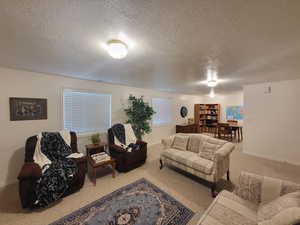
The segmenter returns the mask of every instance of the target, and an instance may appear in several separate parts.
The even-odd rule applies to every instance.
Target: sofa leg
[[[230,181],[230,173],[228,169],[227,174],[227,181]]]
[[[161,159],[160,160],[160,169],[164,168],[163,167],[163,163]]]
[[[211,194],[214,199],[216,196],[216,183],[212,183],[211,188]]]

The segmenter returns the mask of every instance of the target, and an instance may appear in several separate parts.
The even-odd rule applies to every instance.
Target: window
[[[173,113],[172,106],[172,101],[171,99],[163,98],[153,98],[152,101],[152,106],[155,112],[156,112],[153,117],[153,124],[156,125],[168,124],[172,122]]]
[[[64,90],[63,102],[64,108],[64,129],[79,132],[106,131],[111,125],[111,95],[107,94],[103,94],[93,93],[71,90]]]

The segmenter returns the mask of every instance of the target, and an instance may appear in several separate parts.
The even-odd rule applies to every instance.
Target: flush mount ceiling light
[[[107,46],[106,48],[110,56],[115,59],[121,59],[126,57],[128,53],[128,48],[127,44],[120,40],[112,39],[114,40],[111,40],[107,41]]]

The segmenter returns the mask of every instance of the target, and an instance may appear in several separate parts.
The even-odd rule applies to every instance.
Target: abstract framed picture
[[[10,107],[10,119],[11,121],[32,120],[46,120],[47,118],[47,99],[33,98],[19,98],[11,97],[10,99],[9,97]]]

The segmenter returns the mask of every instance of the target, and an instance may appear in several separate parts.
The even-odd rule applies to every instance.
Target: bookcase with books
[[[195,124],[197,124],[200,128],[201,126],[201,130],[205,130],[212,126],[216,125],[219,122],[220,118],[220,104],[195,104],[194,107],[194,118]]]

